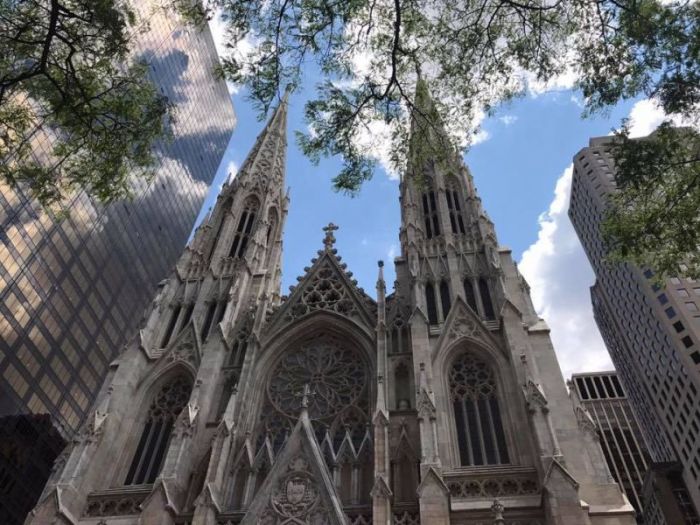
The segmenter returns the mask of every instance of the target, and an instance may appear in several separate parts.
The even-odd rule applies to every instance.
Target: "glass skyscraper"
[[[141,1],[134,6],[150,29],[139,36],[133,53],[149,64],[153,80],[176,107],[173,141],[158,147],[159,171],[150,184],[138,183],[133,200],[102,207],[80,192],[65,205],[69,215],[61,220],[51,215],[22,191],[0,184],[0,524],[21,522],[38,497],[57,454],[82,422],[116,355],[135,332],[142,315],[154,293],[154,284],[166,277],[182,251],[235,126],[235,113],[224,81],[214,75],[218,59],[210,30],[185,27],[172,13],[151,2]],[[38,157],[50,149],[50,138],[35,143]]]

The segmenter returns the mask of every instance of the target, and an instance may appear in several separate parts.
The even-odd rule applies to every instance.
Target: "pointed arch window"
[[[427,283],[425,287],[426,303],[429,324],[433,325],[438,324],[438,316],[436,300],[435,291],[434,287],[432,283]]]
[[[175,330],[182,308],[182,305],[179,303],[173,307],[171,314],[168,324],[161,340],[160,347],[164,348],[167,346],[171,339]]]
[[[163,386],[154,398],[150,406],[143,431],[125,481],[125,485],[131,485],[153,483],[160,472],[174,424],[180,413],[187,403],[192,389],[192,382],[188,376],[182,374],[173,378]]]
[[[447,317],[451,307],[451,299],[450,295],[449,286],[447,282],[445,280],[441,281],[439,287],[442,310],[443,319],[444,321]]]
[[[390,334],[390,348],[389,350],[391,354],[395,354],[408,353],[410,350],[410,336],[408,327],[401,317],[397,317]]]
[[[278,221],[278,217],[276,209],[272,208],[269,212],[269,223],[266,235],[266,242],[268,243],[268,247],[271,240],[276,230]]]
[[[495,314],[487,281],[483,278],[479,278],[479,289],[484,310],[484,315],[487,319],[491,320],[495,319]]]
[[[478,313],[476,297],[475,291],[472,282],[471,278],[467,277],[464,280],[464,288],[466,301],[469,307],[476,313]]]
[[[228,198],[226,202],[222,208],[222,212],[221,217],[218,223],[217,229],[212,241],[207,258],[211,259],[215,250],[224,227],[226,220],[230,213],[232,206],[233,202],[232,198]]]
[[[454,183],[449,185],[445,192],[448,208],[452,233],[457,234],[465,234],[465,221],[463,216],[461,200],[456,186]]]
[[[258,201],[254,198],[249,198],[245,203],[244,208],[239,219],[234,238],[231,248],[229,252],[229,257],[240,258],[244,256],[255,221],[258,209]]]
[[[502,464],[510,463],[499,405],[496,379],[492,366],[471,353],[465,353],[456,359],[449,372],[449,385],[451,399],[453,406],[461,466],[472,466]]]
[[[432,187],[422,195],[422,204],[424,221],[426,234],[428,239],[439,236],[440,232],[439,216],[438,212],[437,201],[435,193]]]
[[[396,410],[409,410],[411,407],[411,401],[410,372],[406,363],[402,361],[398,364],[394,370],[394,390]]]

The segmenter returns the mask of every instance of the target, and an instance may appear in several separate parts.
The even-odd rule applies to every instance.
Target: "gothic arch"
[[[170,438],[175,430],[175,425],[180,413],[187,403],[194,387],[196,375],[189,363],[177,361],[168,365],[156,373],[151,375],[148,380],[138,387],[133,405],[136,414],[131,430],[127,435],[127,439],[123,446],[117,476],[114,482],[118,485],[127,485],[143,483],[145,478],[153,478],[153,472],[141,472],[137,460],[139,456],[147,453],[145,448],[149,439],[148,435],[151,416],[156,412],[164,410],[166,406],[172,407],[173,412],[165,417],[170,425],[169,430],[162,429],[158,432],[167,432],[161,446],[163,454],[160,464],[154,466],[157,475],[167,454],[167,449]],[[156,407],[157,399],[162,395],[169,396],[166,390],[177,382],[177,400],[164,400],[163,408]],[[183,391],[187,384],[187,393]],[[158,448],[157,442],[154,448]]]
[[[445,415],[440,423],[443,428],[443,434],[449,437],[446,449],[441,451],[441,456],[447,459],[446,463],[454,468],[479,468],[479,466],[463,466],[460,457],[457,423],[451,397],[450,374],[453,365],[464,355],[470,355],[485,363],[492,372],[496,395],[507,452],[508,461],[500,464],[517,465],[521,462],[523,444],[514,438],[521,433],[516,430],[516,411],[522,404],[521,395],[518,391],[516,377],[511,373],[512,365],[501,351],[479,341],[462,337],[438,354],[434,363],[433,370],[439,371],[439,392],[437,399],[438,411]]]
[[[319,443],[323,442],[327,433],[332,450],[330,456],[333,464],[343,442],[350,438],[353,452],[364,451],[352,460],[352,468],[346,472],[346,478],[353,479],[352,486],[359,481],[354,478],[366,471],[365,463],[373,467],[373,455],[365,452],[363,446],[371,429],[372,408],[376,393],[374,388],[375,360],[374,342],[366,332],[349,320],[324,312],[318,312],[290,326],[285,332],[262,347],[259,359],[249,372],[258,379],[248,399],[243,429],[249,432],[255,452],[268,440],[275,455],[279,454],[300,413],[300,393],[307,383],[316,393],[309,401],[309,415]],[[344,487],[345,494],[349,497],[357,492]]]
[[[207,255],[206,260],[209,261],[212,257],[222,233],[227,216],[231,213],[233,204],[233,197],[229,196],[222,207],[220,215],[217,217],[216,222],[212,229],[215,231],[214,235],[210,236],[209,244],[207,248]]]
[[[255,228],[260,219],[261,198],[253,194],[249,194],[245,199],[235,222],[235,228],[230,247],[228,250],[228,257],[241,258],[245,257],[249,242],[253,237]]]
[[[280,351],[280,347],[286,347],[288,341],[319,329],[326,329],[354,339],[356,344],[364,348],[373,365],[376,352],[375,348],[374,333],[375,326],[360,322],[356,319],[345,316],[333,311],[325,310],[315,310],[289,323],[274,323],[270,326],[265,327],[265,331],[274,328],[271,332],[263,334],[261,344],[261,356]]]

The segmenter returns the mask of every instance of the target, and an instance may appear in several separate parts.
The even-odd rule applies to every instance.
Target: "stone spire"
[[[267,124],[257,138],[254,145],[240,169],[235,179],[241,184],[248,179],[256,179],[252,182],[263,182],[266,186],[274,182],[281,188],[284,182],[285,166],[287,143],[287,133],[286,135],[289,90],[287,90],[278,106],[273,112]]]

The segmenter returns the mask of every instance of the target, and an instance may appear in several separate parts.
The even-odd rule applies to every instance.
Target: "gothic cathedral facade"
[[[262,132],[235,180],[223,186],[214,209],[195,234],[169,279],[163,281],[137,336],[113,365],[87,422],[57,462],[39,503],[27,518],[27,524],[92,525],[375,524],[632,525],[635,513],[608,471],[593,424],[585,410],[571,405],[545,322],[534,311],[527,286],[507,250],[498,246],[493,225],[481,207],[471,176],[458,155],[423,165],[421,179],[405,178],[401,185],[401,256],[395,259],[395,291],[387,295],[380,261],[375,300],[359,288],[334,248],[334,225],[326,227],[322,247],[288,297],[280,295],[282,232],[290,200],[284,190],[287,104],[284,99]],[[416,103],[428,108],[431,103],[424,85],[418,89]]]

